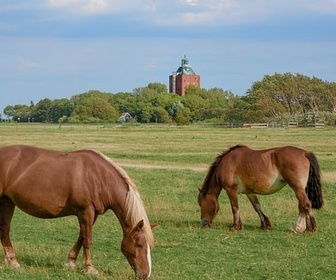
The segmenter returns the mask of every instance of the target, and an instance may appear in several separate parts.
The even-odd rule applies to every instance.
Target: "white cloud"
[[[182,4],[191,5],[189,6],[194,6],[198,5],[197,0],[182,0],[182,2],[181,0]]]
[[[122,13],[131,13],[143,11],[151,11],[157,9],[157,1],[148,0],[143,3],[143,1],[131,0],[126,0],[122,1],[116,0],[48,0],[48,7],[52,9],[62,9],[67,12],[72,14],[85,15],[98,15],[103,13],[107,14]]]
[[[336,0],[299,0],[295,1],[289,0],[284,0],[280,1],[276,0],[181,0],[178,5],[167,4],[159,10],[155,19],[156,22],[163,25],[178,25],[182,24],[191,25],[202,25],[219,26],[253,22],[259,22],[271,19],[293,17],[299,17],[303,14],[312,13],[327,14],[336,14]]]
[[[146,21],[166,26],[171,26],[183,24],[190,25],[202,25],[204,24],[212,26],[230,25],[238,23],[254,22],[283,17],[290,15],[299,15],[307,12],[332,13],[336,13],[336,0],[296,0],[298,1],[286,0],[279,1],[277,0],[173,0],[169,1],[165,0],[125,0],[121,1],[117,0],[45,0],[49,9],[62,10],[68,14],[84,16],[90,15],[109,14],[123,14]]]
[[[87,14],[93,14],[100,13],[106,11],[107,8],[108,10],[109,2],[111,1],[105,0],[48,0],[48,3],[49,7],[59,9],[63,9],[67,10],[72,13]]]

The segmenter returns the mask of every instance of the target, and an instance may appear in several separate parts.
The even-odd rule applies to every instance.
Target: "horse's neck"
[[[127,199],[127,186],[126,184],[123,188],[123,184],[116,184],[117,187],[113,187],[112,189],[107,192],[109,193],[102,197],[103,202],[105,205],[106,209],[110,209],[113,211],[120,223],[122,228],[127,228],[127,224],[128,224],[126,220],[127,216],[126,197]]]
[[[130,221],[127,221],[127,211],[125,207],[126,206],[121,203],[114,203],[114,204],[111,208],[112,210],[116,216],[121,226],[124,233],[124,234],[130,230],[131,230],[131,225]]]
[[[208,194],[212,194],[218,197],[222,189],[222,187],[220,183],[219,181],[218,183],[218,179],[217,181],[214,175],[213,177],[210,181],[207,191]]]
[[[117,217],[121,225],[123,232],[124,236],[128,234],[138,225],[141,220],[144,224],[144,230],[147,240],[148,244],[153,244],[154,239],[152,233],[150,224],[140,195],[136,188],[131,187],[133,186],[128,186],[126,193],[124,193],[122,198],[119,197],[114,204],[114,206],[112,209]]]
[[[140,213],[142,213],[140,208],[137,212],[139,201],[136,193],[132,188],[127,186],[123,191],[115,194],[116,198],[113,201],[113,206],[111,207],[118,219],[123,230],[124,234],[128,233],[140,219],[144,218],[137,215]]]

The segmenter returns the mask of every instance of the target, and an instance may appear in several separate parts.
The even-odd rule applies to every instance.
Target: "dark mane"
[[[224,156],[225,156],[230,152],[237,149],[243,147],[247,147],[243,145],[235,145],[237,146],[230,147],[230,148],[225,150],[219,155],[218,155],[210,166],[208,170],[208,172],[202,184],[200,191],[201,194],[204,195],[206,194],[209,188],[211,179],[217,167],[220,163]]]

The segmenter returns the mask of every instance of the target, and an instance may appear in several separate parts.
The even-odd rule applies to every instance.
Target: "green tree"
[[[50,110],[52,106],[52,102],[50,99],[46,98],[41,100],[33,107],[32,113],[32,117],[34,120],[34,122],[45,122],[50,121],[49,114]]]
[[[121,93],[114,94],[113,103],[115,104],[115,108],[117,108],[118,114],[126,113],[127,112],[134,116],[137,109],[136,102],[136,96],[133,94],[132,93],[120,92]]]
[[[150,89],[154,90],[159,94],[164,94],[168,93],[167,86],[165,84],[154,82],[156,83],[149,83],[147,87]]]
[[[232,94],[232,96],[228,98],[228,101],[226,106],[224,110],[225,111],[223,115],[224,117],[224,122],[230,125],[235,126],[239,126],[246,122],[248,122],[259,121],[255,118],[254,113],[255,113],[252,109],[251,111],[250,105],[245,98],[238,96],[233,96]]]
[[[177,124],[182,125],[189,125],[190,123],[190,109],[185,107],[180,107],[182,108],[179,108],[176,114],[175,121]]]
[[[139,106],[139,113],[137,114],[138,120],[139,121],[144,123],[148,123],[150,122],[152,118],[153,108],[151,106],[147,105],[141,105],[143,106]]]
[[[169,116],[168,112],[162,107],[155,107],[153,108],[152,117],[152,121],[156,123],[168,123],[170,119]]]
[[[30,119],[32,115],[32,108],[26,105],[19,104],[17,105],[12,106],[10,105],[6,106],[3,111],[5,115],[12,118],[15,121],[24,122],[28,122]]]
[[[53,100],[49,111],[49,120],[54,123],[59,123],[59,121],[62,117],[62,123],[66,122],[67,118],[70,117],[73,109],[73,104],[68,99],[64,98],[63,99],[59,99]]]
[[[16,110],[15,110],[13,105],[8,105],[4,108],[3,112],[6,116],[10,117],[14,117],[16,113]]]
[[[102,93],[98,91],[90,91],[90,92],[74,96],[72,99],[72,103],[74,104],[74,108],[71,115],[71,121],[78,121],[89,123],[93,123],[102,121],[111,122],[115,122],[118,116],[117,112],[113,105],[111,104],[112,98],[110,94]]]
[[[324,108],[328,107],[323,96],[326,90],[326,83],[321,80],[316,78],[312,78],[299,74],[294,75],[290,73],[281,74],[275,73],[273,76],[265,75],[261,81],[255,82],[247,93],[247,97],[251,105],[251,109],[258,113],[257,115],[259,119],[265,121],[285,119],[287,120],[296,119],[305,119],[311,114],[315,115]]]

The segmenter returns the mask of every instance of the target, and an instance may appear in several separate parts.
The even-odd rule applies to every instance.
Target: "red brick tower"
[[[195,74],[195,73],[189,64],[189,62],[185,55],[182,60],[181,65],[177,70],[178,71],[171,73],[173,74],[169,76],[169,92],[171,93],[175,93],[181,96],[185,96],[185,90],[188,86],[192,85],[197,87],[200,88],[200,76]]]

